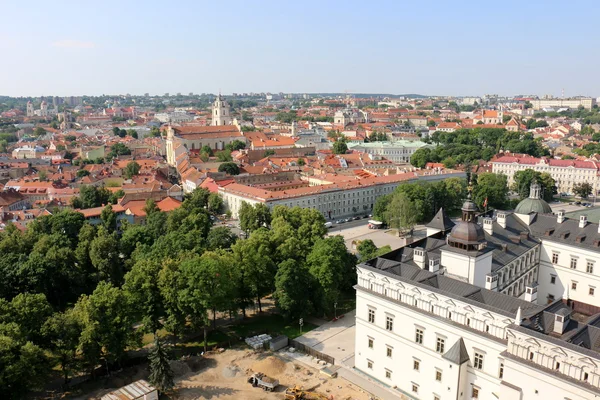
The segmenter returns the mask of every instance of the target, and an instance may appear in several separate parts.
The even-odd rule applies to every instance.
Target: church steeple
[[[231,125],[232,121],[230,114],[230,110],[229,106],[226,101],[224,101],[222,97],[220,91],[213,105],[212,110],[212,125],[214,126],[227,125]]]

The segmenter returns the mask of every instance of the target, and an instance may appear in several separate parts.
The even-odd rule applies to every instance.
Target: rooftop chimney
[[[565,211],[563,210],[559,210],[557,213],[557,223],[562,223],[565,219]]]
[[[487,217],[483,219],[483,225],[484,231],[490,235],[493,235],[493,221],[491,218],[487,218]]]
[[[556,312],[555,316],[554,327],[553,332],[562,335],[569,322],[570,316],[570,311],[566,308],[561,308]]]
[[[414,253],[413,257],[415,262],[421,269],[424,268],[425,260],[425,252],[423,248],[421,247],[417,247],[415,248],[414,249]]]
[[[529,302],[536,303],[537,301],[538,290],[537,287],[537,283],[533,282],[531,285],[527,285],[526,288],[524,300]]]
[[[506,228],[506,213],[504,212],[498,212],[497,215],[497,221],[499,225],[503,228]]]
[[[581,215],[579,219],[579,228],[585,228],[585,227],[587,223],[587,216],[585,215]]]

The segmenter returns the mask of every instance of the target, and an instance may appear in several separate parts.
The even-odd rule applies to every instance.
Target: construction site
[[[206,365],[195,372],[184,369],[176,372],[182,375],[176,376],[176,388],[170,398],[186,400],[199,399],[240,399],[257,400],[261,399],[318,400],[334,399],[355,400],[368,400],[372,397],[360,388],[342,378],[332,377],[323,374],[315,367],[290,359],[279,353],[241,349],[232,349],[222,352],[205,355],[203,362]],[[277,385],[272,390],[249,382],[256,374],[270,386],[276,381]]]

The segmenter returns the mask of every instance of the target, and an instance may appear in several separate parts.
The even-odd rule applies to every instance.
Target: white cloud
[[[78,49],[85,49],[94,48],[95,46],[94,42],[75,40],[61,40],[59,41],[54,42],[50,45],[53,47],[65,48]]]

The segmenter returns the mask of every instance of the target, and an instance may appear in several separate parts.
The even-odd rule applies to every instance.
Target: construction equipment
[[[269,377],[264,374],[259,372],[254,374],[248,378],[248,383],[252,384],[253,387],[257,387],[261,388],[266,391],[272,391],[279,385],[279,381],[275,379]]]
[[[303,390],[300,386],[295,386],[292,388],[287,388],[285,394],[284,399],[287,400],[329,400],[330,398],[326,396],[313,391],[307,390]]]

